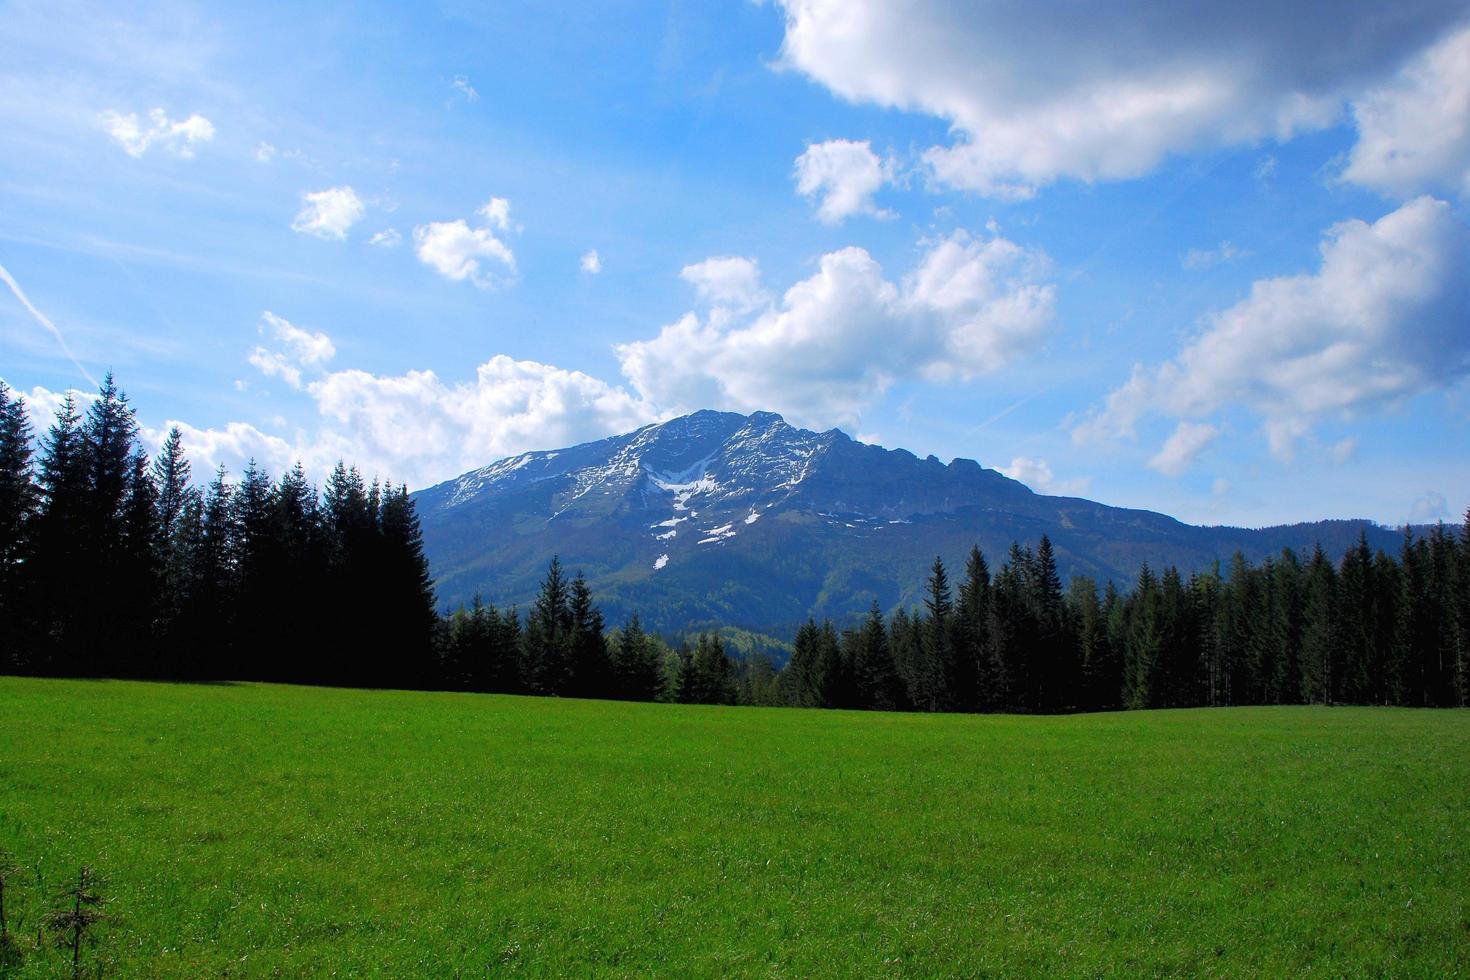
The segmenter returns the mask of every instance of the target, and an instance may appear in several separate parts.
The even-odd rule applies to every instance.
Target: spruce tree
[[[856,647],[853,658],[853,669],[858,706],[873,710],[895,710],[905,706],[904,687],[898,673],[883,617],[875,598],[861,629],[856,635]]]
[[[1331,704],[1338,682],[1337,610],[1338,606],[1336,572],[1319,543],[1306,570],[1303,604],[1303,636],[1299,667],[1301,675],[1301,698],[1308,703]]]
[[[27,581],[31,556],[32,534],[38,501],[33,483],[31,433],[25,402],[0,381],[0,672],[22,672],[30,668],[31,596]]]
[[[88,471],[86,451],[75,399],[67,393],[42,443],[37,469],[40,501],[32,539],[32,559],[28,580],[34,591],[34,608],[37,615],[34,667],[38,673],[70,675],[87,672],[90,665],[81,662],[76,626],[85,613],[86,602],[74,579],[78,569],[89,567],[91,557],[83,515],[87,505]]]
[[[959,589],[954,640],[955,660],[955,686],[958,702],[966,711],[995,704],[999,670],[993,661],[988,634],[990,598],[990,576],[987,563],[978,546],[973,546],[967,559],[964,579]]]
[[[592,601],[592,591],[587,585],[587,581],[579,571],[572,583],[567,609],[571,616],[571,633],[567,641],[570,663],[569,692],[580,698],[607,698],[612,680],[612,666],[608,656],[607,639],[603,634],[606,627],[601,612]]]
[[[1156,683],[1156,671],[1163,641],[1163,625],[1162,594],[1157,580],[1146,562],[1141,567],[1137,584],[1129,602],[1127,637],[1124,656],[1124,685],[1123,698],[1126,707],[1135,709],[1153,707],[1158,694],[1151,686]]]
[[[553,556],[526,623],[522,676],[533,693],[557,695],[566,694],[571,675],[570,633],[571,629],[570,589],[558,557]]]
[[[916,675],[917,689],[914,705],[922,710],[931,711],[952,710],[955,699],[951,684],[951,668],[954,658],[953,597],[942,558],[936,557],[928,579],[925,598],[926,617],[923,624]]]
[[[640,618],[636,610],[618,634],[613,651],[614,688],[616,696],[630,700],[645,701],[657,700],[661,693],[663,678],[661,662],[656,648],[642,628]]]
[[[787,679],[787,695],[789,702],[796,707],[830,707],[825,698],[828,682],[824,672],[828,668],[822,654],[821,633],[814,620],[809,618],[797,631],[793,645],[793,652],[784,674]]]

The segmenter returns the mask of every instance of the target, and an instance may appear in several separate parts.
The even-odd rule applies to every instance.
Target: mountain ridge
[[[1014,541],[1032,545],[1044,533],[1052,537],[1062,575],[1089,574],[1101,580],[1132,580],[1142,560],[1195,572],[1240,550],[1253,560],[1320,542],[1335,558],[1363,532],[1375,547],[1396,547],[1400,533],[1363,520],[1323,521],[1256,529],[1191,525],[1152,511],[1113,507],[1083,498],[1038,494],[1020,482],[963,456],[949,462],[858,442],[836,428],[821,433],[792,426],[775,412],[735,413],[704,410],[575,446],[506,457],[414,494],[441,603],[453,607],[477,594],[498,605],[527,605],[552,553],[586,576],[614,623],[636,608],[650,627],[671,632],[721,625],[778,633],[811,615],[847,622],[877,601],[885,610],[914,600],[935,554],[957,564],[974,543],[997,565]]]

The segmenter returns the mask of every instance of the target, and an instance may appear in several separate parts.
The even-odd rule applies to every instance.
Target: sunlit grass
[[[109,975],[412,974],[553,973],[684,974],[1271,973],[1450,975],[1470,961],[1470,712],[1269,707],[1039,718],[900,715],[601,703],[490,696],[288,688],[45,681],[0,678],[0,846],[46,879],[7,899],[32,932],[44,898],[84,862],[108,878],[109,918],[89,956]],[[61,952],[28,953],[23,976],[62,972]]]

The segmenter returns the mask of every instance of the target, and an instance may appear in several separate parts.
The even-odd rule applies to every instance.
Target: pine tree
[[[1334,699],[1353,704],[1369,703],[1372,697],[1373,627],[1371,620],[1374,590],[1372,579],[1372,556],[1367,544],[1365,532],[1360,532],[1359,543],[1347,552],[1342,560],[1338,586],[1337,633],[1341,667],[1336,678]]]
[[[1128,638],[1128,602],[1117,590],[1113,583],[1109,582],[1104,592],[1103,607],[1105,641],[1104,650],[1106,659],[1098,666],[1093,678],[1094,688],[1097,692],[1099,708],[1110,709],[1124,706],[1125,679],[1124,674],[1124,661]]]
[[[1129,602],[1127,639],[1124,656],[1124,704],[1131,709],[1154,707],[1157,692],[1150,686],[1155,682],[1157,665],[1163,641],[1162,616],[1162,595],[1157,581],[1147,563],[1143,563],[1136,587]]]
[[[1070,633],[1067,627],[1061,585],[1052,544],[1044,533],[1040,539],[1029,578],[1029,595],[1033,621],[1036,625],[1031,688],[1028,701],[1034,710],[1055,711],[1074,703],[1073,679],[1076,673]]]
[[[853,670],[858,706],[874,710],[895,710],[905,706],[904,688],[895,663],[886,628],[878,603],[874,600],[862,628],[856,635],[853,662]]]
[[[1394,560],[1380,549],[1375,555],[1372,574],[1373,600],[1371,615],[1373,630],[1371,641],[1375,656],[1375,668],[1372,689],[1372,704],[1404,705],[1406,694],[1406,665],[1405,634],[1406,608],[1402,570]]]
[[[527,621],[525,636],[525,658],[521,672],[530,690],[535,693],[559,695],[566,693],[571,674],[570,634],[571,630],[570,587],[565,578],[559,558],[553,556]]]
[[[1456,704],[1460,707],[1470,706],[1470,509],[1467,509],[1460,533],[1457,587],[1454,598],[1454,614],[1459,625],[1459,643],[1455,662],[1456,692]]]
[[[735,704],[734,665],[725,652],[722,641],[717,634],[699,634],[690,664],[692,689],[692,703],[715,704]]]
[[[75,398],[67,393],[43,442],[37,470],[40,501],[32,541],[32,567],[28,578],[38,616],[34,667],[38,673],[63,674],[85,673],[90,665],[81,663],[75,652],[79,642],[75,634],[77,621],[85,615],[85,601],[73,581],[76,570],[88,567],[90,557],[83,517],[88,489],[87,458]]]
[[[10,389],[0,380],[0,672],[22,672],[30,668],[31,594],[27,587],[33,528],[38,502],[33,484],[30,424],[23,398],[11,396]]]
[[[157,488],[158,500],[157,504],[161,537],[165,540],[172,540],[190,494],[191,465],[183,449],[181,432],[177,426],[172,426],[153,465],[153,479]]]
[[[1222,683],[1221,642],[1221,599],[1222,585],[1217,561],[1209,571],[1194,576],[1190,582],[1197,641],[1199,646],[1196,703],[1211,706],[1220,704],[1220,691]]]
[[[1337,609],[1338,605],[1336,572],[1319,543],[1306,570],[1303,606],[1303,638],[1299,666],[1301,674],[1301,698],[1309,703],[1332,704],[1338,683]]]
[[[793,652],[784,675],[787,680],[787,697],[791,705],[798,707],[828,707],[827,694],[830,682],[826,675],[830,665],[823,655],[821,631],[810,617],[797,631],[793,646]]]
[[[936,557],[928,580],[925,601],[927,615],[923,622],[916,675],[917,687],[914,706],[927,711],[952,710],[955,705],[955,692],[951,689],[952,664],[954,660],[954,645],[953,598],[946,571],[941,558]]]
[[[988,632],[990,609],[990,576],[987,563],[979,548],[974,546],[967,559],[964,580],[959,588],[954,639],[955,665],[954,687],[958,694],[957,701],[967,711],[996,704],[1000,672],[993,661]]]
[[[116,627],[126,640],[122,657],[117,665],[118,672],[126,676],[159,676],[163,666],[158,659],[156,619],[163,571],[160,544],[161,533],[157,509],[157,490],[150,473],[148,456],[140,450],[133,455],[121,519],[118,561],[119,566]]]
[[[1103,666],[1109,660],[1108,641],[1104,611],[1098,596],[1096,584],[1090,577],[1073,576],[1066,597],[1070,621],[1075,625],[1079,675],[1078,704],[1084,710],[1097,710],[1105,705],[1106,696],[1100,676]]]
[[[611,685],[611,665],[605,635],[605,623],[602,614],[593,602],[591,592],[580,571],[572,582],[568,607],[570,615],[570,635],[568,641],[570,664],[569,691],[577,696],[589,698],[608,697]]]
[[[634,612],[618,634],[613,650],[614,689],[618,697],[640,701],[653,701],[660,697],[663,680],[661,664],[657,650],[643,630],[638,613]]]
[[[382,599],[377,613],[380,626],[380,647],[385,649],[385,662],[379,673],[378,682],[408,687],[422,687],[429,682],[436,600],[416,509],[405,485],[395,490],[389,487],[382,493],[381,511],[378,524],[381,540],[379,570],[375,577]],[[601,642],[601,616],[596,614],[597,641]]]

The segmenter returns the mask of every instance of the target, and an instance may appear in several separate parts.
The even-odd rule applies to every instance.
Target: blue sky
[[[275,473],[299,457],[318,475],[338,457],[420,487],[513,452],[579,442],[701,407],[779,411],[792,421],[938,457],[970,456],[1046,490],[1163,511],[1194,522],[1257,525],[1323,517],[1458,519],[1470,500],[1470,21],[1462,4],[1437,2],[1162,6],[791,0],[783,3],[451,4],[94,4],[12,2],[0,5],[0,240],[0,374],[44,419],[60,393],[114,369],[152,441],[177,422],[200,469],[257,458]]]

